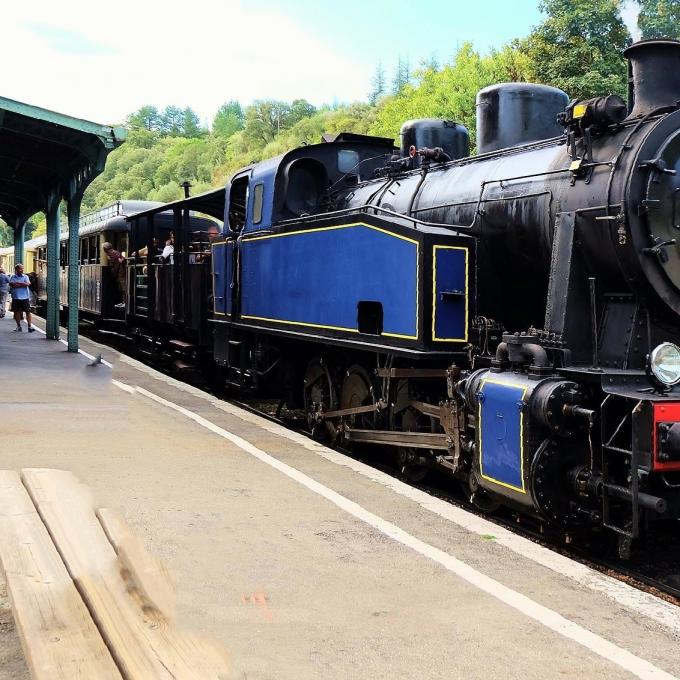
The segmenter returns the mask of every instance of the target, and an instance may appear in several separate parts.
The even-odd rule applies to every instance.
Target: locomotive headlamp
[[[680,382],[680,349],[676,344],[665,342],[656,347],[649,356],[648,363],[648,371],[651,377],[661,385],[665,387],[670,387]]]

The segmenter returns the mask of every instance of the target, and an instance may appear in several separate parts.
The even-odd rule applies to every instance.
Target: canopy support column
[[[18,218],[14,229],[14,259],[15,265],[21,263],[25,265],[24,260],[25,221],[21,218]],[[12,274],[14,272],[8,272],[8,274]]]
[[[69,265],[68,274],[68,352],[78,352],[78,346],[80,271],[79,263],[80,255],[79,225],[81,204],[83,195],[83,191],[77,191],[67,202],[69,234],[69,263],[74,263],[74,267]]]
[[[60,333],[59,328],[60,280],[60,196],[56,194],[51,194],[48,199],[46,212],[47,224],[47,298],[46,335],[48,339],[58,340]]]

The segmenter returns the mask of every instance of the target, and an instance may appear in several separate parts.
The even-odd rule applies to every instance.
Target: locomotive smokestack
[[[675,106],[680,100],[680,42],[669,40],[648,40],[635,43],[625,50],[623,54],[630,61],[630,81],[632,96],[632,107],[629,113],[629,118],[645,115],[658,108]]]

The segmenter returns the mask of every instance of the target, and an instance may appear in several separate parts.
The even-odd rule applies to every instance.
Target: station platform
[[[167,376],[114,351],[81,337],[81,354],[68,354],[63,343],[46,340],[43,333],[16,333],[10,317],[0,320],[0,469],[47,467],[71,471],[91,489],[98,504],[120,511],[151,551],[165,560],[176,576],[179,620],[187,629],[215,637],[229,650],[232,678],[241,680],[362,679],[573,679],[680,678],[680,609],[517,536],[492,523],[406,485],[381,472]],[[0,679],[29,679],[0,577]],[[105,361],[90,365],[100,352]]]

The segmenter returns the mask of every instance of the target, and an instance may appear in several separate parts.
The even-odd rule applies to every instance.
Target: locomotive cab
[[[322,144],[308,145],[238,171],[227,185],[224,216],[225,235],[245,234],[276,229],[282,222],[329,212],[337,207],[337,196],[344,190],[372,177],[377,170],[383,167],[385,160],[396,150],[392,139],[355,134],[342,133],[335,136],[325,136]]]

